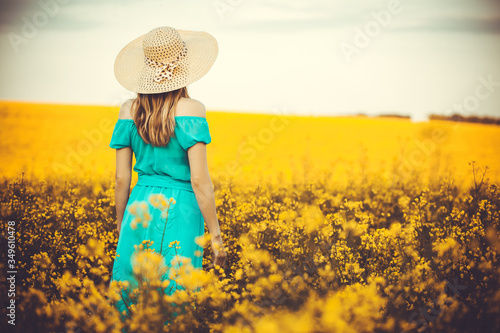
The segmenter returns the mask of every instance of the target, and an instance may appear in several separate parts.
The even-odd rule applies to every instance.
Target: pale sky
[[[329,115],[394,113],[409,115],[415,120],[423,119],[430,113],[451,114],[454,108],[461,113],[500,117],[500,2],[496,0],[395,0],[387,1],[243,0],[0,0],[0,99],[56,103],[117,105],[133,95],[119,85],[114,76],[113,65],[118,52],[129,42],[158,26],[171,26],[179,29],[208,31],[219,41],[219,56],[210,72],[199,81],[189,86],[191,96],[203,102],[209,110],[316,115]]]

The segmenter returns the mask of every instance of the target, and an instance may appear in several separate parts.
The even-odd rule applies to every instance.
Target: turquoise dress
[[[166,268],[170,266],[175,255],[188,259],[195,268],[202,268],[203,247],[196,244],[195,238],[204,235],[204,221],[190,181],[190,170],[187,149],[198,142],[211,143],[211,138],[207,118],[192,116],[176,116],[175,121],[175,133],[166,146],[157,148],[145,143],[138,133],[135,123],[132,119],[117,119],[109,146],[114,149],[131,147],[136,160],[133,170],[138,173],[138,180],[130,195],[124,214],[116,250],[117,257],[114,262],[111,281],[129,281],[131,291],[138,284],[133,275],[134,253],[143,241],[152,241],[150,248],[164,256]],[[180,287],[172,280],[168,280],[172,283],[165,289],[165,294],[171,294]],[[127,301],[119,301],[116,305],[122,316],[124,310],[128,313]],[[166,274],[162,280],[169,279]],[[171,197],[175,202],[170,203]],[[170,204],[166,208],[165,203]]]

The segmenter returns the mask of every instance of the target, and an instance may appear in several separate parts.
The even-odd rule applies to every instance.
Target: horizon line
[[[414,122],[429,121],[429,117],[432,115],[442,116],[446,116],[450,117],[456,115],[467,117],[485,117],[495,119],[500,119],[500,117],[497,117],[489,115],[481,115],[477,114],[471,115],[462,114],[454,112],[450,114],[436,113],[431,113],[425,114],[425,119],[422,115],[418,120],[414,120],[411,114],[399,114],[394,111],[380,111],[377,113],[370,112],[370,113],[360,110],[355,113],[320,114],[286,113],[278,114],[275,112],[263,110],[245,110],[223,109],[211,109],[207,108],[207,112],[212,112],[247,115],[278,115],[304,117],[366,117],[370,118],[375,117],[388,117],[408,119]],[[120,104],[116,105],[110,104],[73,103],[23,100],[16,100],[0,99],[0,104],[20,104],[43,105],[70,106],[82,106],[106,108],[120,108]]]

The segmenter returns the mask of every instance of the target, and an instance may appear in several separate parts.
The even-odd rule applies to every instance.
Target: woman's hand
[[[209,267],[213,267],[215,265],[224,266],[226,260],[227,254],[220,234],[211,237],[211,241],[212,247],[214,264]]]

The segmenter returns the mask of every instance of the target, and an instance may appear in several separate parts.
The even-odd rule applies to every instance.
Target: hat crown
[[[145,37],[143,41],[143,48],[145,56],[155,61],[167,63],[175,60],[183,50],[185,46],[185,44],[180,36],[179,32],[175,29],[171,27],[159,27],[150,31]]]

